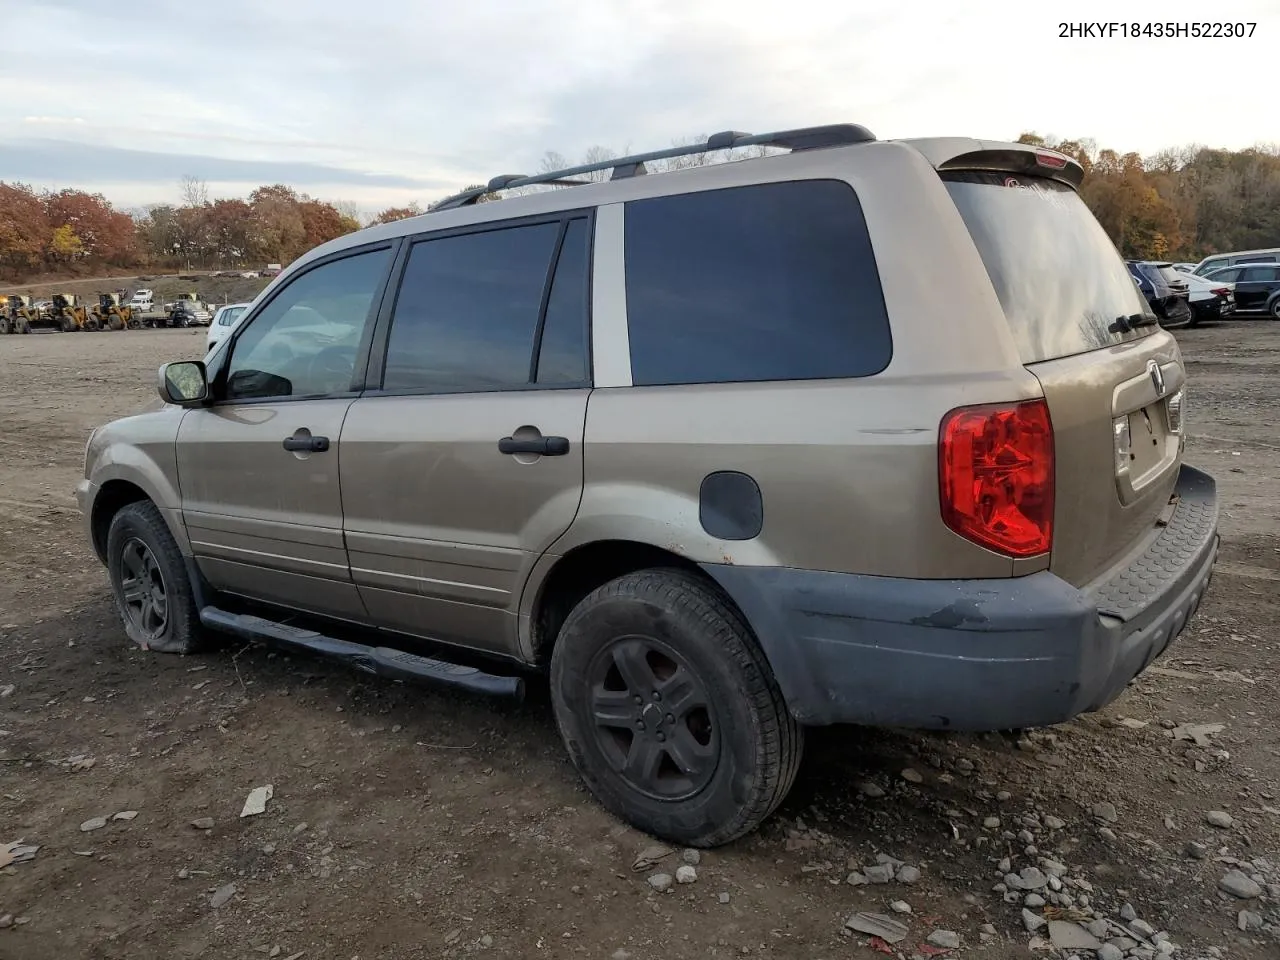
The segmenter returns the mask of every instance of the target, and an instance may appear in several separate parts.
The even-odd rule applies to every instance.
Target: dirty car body
[[[613,180],[477,205],[473,191],[422,216],[370,228],[324,245],[288,266],[201,364],[160,374],[164,410],[102,426],[90,439],[78,494],[91,540],[108,565],[131,636],[188,650],[186,625],[140,628],[128,602],[141,580],[138,542],[179,558],[158,573],[189,623],[291,642],[389,670],[420,643],[512,673],[549,666],[558,722],[576,766],[609,809],[660,836],[708,846],[742,834],[777,806],[795,774],[804,725],[851,723],[950,729],[1002,729],[1054,723],[1105,705],[1170,645],[1204,596],[1218,547],[1215,482],[1183,461],[1186,373],[1178,347],[1135,287],[1119,254],[1076,193],[1083,172],[1068,157],[1032,147],[959,138],[879,142],[860,127],[843,126],[757,137],[717,134],[706,147],[766,142],[789,153],[641,177],[644,157],[616,160]]]

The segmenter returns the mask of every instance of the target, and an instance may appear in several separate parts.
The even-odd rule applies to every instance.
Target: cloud
[[[209,181],[254,185],[279,182],[303,188],[319,185],[437,190],[452,186],[449,182],[418,179],[396,174],[374,173],[312,162],[283,160],[243,160],[195,154],[165,153],[49,139],[0,141],[0,170],[6,179],[73,184],[88,182],[100,184],[175,183],[187,174]]]
[[[1263,52],[1276,23],[1273,0],[1236,0],[1230,19],[1259,22],[1257,37],[1240,40],[1059,39],[1057,20],[1117,20],[1110,2],[1079,0],[1069,14],[1032,10],[1012,17],[939,0],[898,0],[853,4],[800,0],[771,4],[724,0],[557,0],[450,3],[415,0],[301,0],[220,0],[214,5],[175,0],[0,0],[10,44],[0,65],[0,128],[12,137],[28,116],[42,121],[25,129],[62,138],[62,144],[20,139],[0,151],[0,177],[13,177],[20,161],[28,179],[133,184],[151,176],[168,185],[185,173],[237,182],[285,181],[383,190],[386,202],[433,198],[496,174],[534,170],[547,149],[576,160],[591,145],[642,151],[729,127],[756,132],[831,122],[861,122],[882,137],[955,135],[1006,139],[1033,128],[1147,153],[1187,141],[1234,147],[1280,138],[1280,111],[1259,111],[1253,97],[1223,97],[1214,84],[1192,84],[1176,96],[1124,94],[1134,77],[1166,77],[1172,63],[1194,63],[1207,77],[1223,71],[1233,90],[1266,89],[1270,66]],[[1166,0],[1158,14],[1162,21],[1203,21],[1202,3]],[[50,69],[49,39],[57,42],[57,69]]]

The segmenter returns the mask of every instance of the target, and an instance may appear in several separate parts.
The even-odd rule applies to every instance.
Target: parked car
[[[1280,320],[1280,264],[1270,265],[1260,263],[1216,270],[1206,276],[1211,281],[1233,284],[1237,310],[1240,314],[1264,314]]]
[[[183,300],[178,300],[171,305],[168,312],[169,326],[178,327],[209,325],[212,318],[208,310],[199,301]]]
[[[1189,285],[1189,305],[1192,312],[1191,326],[1206,321],[1226,319],[1235,313],[1236,305],[1232,284],[1220,281],[1216,282],[1193,274],[1186,274],[1185,278]]]
[[[1186,276],[1175,270],[1170,262],[1128,260],[1126,264],[1139,285],[1151,308],[1162,326],[1170,328],[1189,325],[1193,318],[1189,303],[1189,284]]]
[[[1113,244],[1077,193],[1084,171],[1068,156],[1028,145],[949,138],[880,142],[858,125],[751,135],[724,133],[659,157],[765,144],[792,153],[642,176],[646,154],[528,178],[501,177],[438,203],[429,214],[344,235],[298,258],[205,361],[167,363],[156,378],[164,409],[102,425],[88,439],[77,497],[128,637],[151,652],[192,653],[212,630],[333,657],[372,673],[518,697],[526,671],[546,671],[557,728],[588,788],[614,814],[672,843],[712,847],[749,832],[782,803],[800,764],[805,727],[847,723],[953,730],[1005,730],[1054,724],[1107,705],[1181,633],[1205,592],[1218,550],[1215,481],[1184,462],[1184,365],[1176,339],[1155,322]],[[611,179],[479,204],[481,195],[613,168]]]
[[[282,268],[281,264],[275,263],[267,264],[265,268],[261,271],[261,275],[267,277],[274,277],[278,275],[282,272]]]
[[[239,273],[239,277],[243,279],[257,279],[262,275],[257,271],[243,271]]]
[[[1205,276],[1221,268],[1252,263],[1273,263],[1280,262],[1280,248],[1264,248],[1260,249],[1213,255],[1202,260],[1194,269],[1195,273]]]
[[[207,353],[211,353],[230,333],[234,328],[239,318],[243,316],[251,303],[242,303],[228,304],[218,308],[212,319],[207,339]]]

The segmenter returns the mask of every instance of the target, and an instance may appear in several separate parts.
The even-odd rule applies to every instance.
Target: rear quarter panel
[[[599,539],[629,539],[658,546],[698,562],[780,566],[901,577],[933,578],[1010,576],[1014,562],[952,534],[940,520],[936,440],[943,414],[959,405],[1039,397],[1039,383],[1022,367],[978,252],[936,171],[917,151],[900,143],[876,143],[854,148],[790,155],[784,163],[726,164],[722,175],[703,182],[710,188],[810,177],[843,179],[859,196],[872,241],[892,330],[893,356],[886,370],[875,376],[849,380],[631,387],[628,365],[610,364],[616,382],[598,379],[587,412],[584,498],[573,526],[553,549],[558,554]],[[749,473],[761,488],[764,510],[763,531],[751,541],[724,541],[706,534],[699,521],[699,491],[704,476],[719,469]],[[596,273],[595,315],[626,328],[625,280]],[[596,232],[597,265],[613,245],[621,260],[621,221],[616,230]],[[604,338],[595,332],[597,356]]]

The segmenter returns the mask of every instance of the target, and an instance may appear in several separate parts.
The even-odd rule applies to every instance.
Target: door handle
[[[326,452],[330,446],[329,438],[322,436],[313,436],[308,432],[298,431],[293,436],[285,438],[282,445],[286,451],[297,452]]]
[[[557,436],[542,437],[525,439],[518,439],[511,437],[504,437],[498,441],[499,452],[505,454],[534,454],[548,456],[562,456],[568,454],[570,446],[568,438]]]

